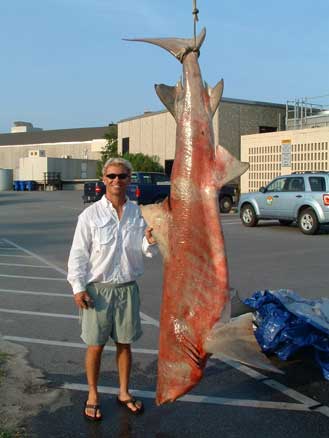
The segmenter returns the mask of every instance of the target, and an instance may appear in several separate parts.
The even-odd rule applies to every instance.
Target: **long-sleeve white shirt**
[[[158,252],[157,245],[150,245],[144,235],[146,224],[137,205],[128,200],[124,204],[121,220],[119,220],[117,213],[112,204],[105,196],[83,211],[79,216],[68,261],[68,274],[67,279],[71,285],[74,294],[86,290],[86,285],[92,282],[107,282],[118,284],[136,280],[144,271],[143,254],[147,257],[151,257]]]

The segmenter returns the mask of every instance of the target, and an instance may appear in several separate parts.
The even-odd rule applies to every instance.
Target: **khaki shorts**
[[[115,285],[108,283],[92,283],[87,286],[87,290],[93,301],[93,307],[82,310],[81,321],[82,330],[81,337],[84,342],[88,345],[105,345],[110,336],[115,343],[130,344],[140,338],[142,334],[141,323],[139,311],[140,305],[139,289],[136,282],[123,283],[125,284]]]

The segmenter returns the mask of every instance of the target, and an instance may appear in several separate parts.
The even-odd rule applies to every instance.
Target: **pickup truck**
[[[131,179],[131,183],[127,188],[127,195],[130,200],[143,205],[162,202],[170,193],[170,179],[166,174],[157,172],[132,172]],[[88,182],[84,184],[84,193],[82,197],[84,202],[85,203],[99,201],[105,192],[105,184],[101,181],[97,181],[95,182]]]
[[[127,195],[129,199],[139,204],[145,205],[149,204],[162,202],[170,193],[170,179],[166,174],[155,172],[132,172],[131,184],[127,188]],[[225,185],[220,190],[218,194],[219,207],[221,213],[228,213],[237,203],[237,187],[234,185]],[[84,203],[99,201],[105,192],[105,187],[102,181],[97,181],[95,182],[88,182],[84,184],[84,195],[82,196]]]

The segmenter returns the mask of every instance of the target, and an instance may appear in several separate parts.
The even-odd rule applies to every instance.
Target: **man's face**
[[[106,187],[107,194],[115,196],[125,195],[127,186],[130,183],[131,179],[130,175],[128,171],[124,166],[115,164],[117,165],[109,165],[106,169],[106,171],[103,177],[103,181]]]

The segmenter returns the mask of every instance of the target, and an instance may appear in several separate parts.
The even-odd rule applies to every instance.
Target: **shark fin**
[[[214,115],[218,107],[223,93],[224,83],[223,79],[221,79],[214,88],[212,88],[208,86],[208,92],[210,99],[210,105],[212,117]]]
[[[178,90],[178,85],[176,86],[169,86],[162,84],[158,84],[160,85],[155,85],[155,89],[157,94],[161,101],[173,116],[175,119],[175,103]]]
[[[225,324],[221,323],[216,324],[207,338],[204,346],[205,352],[213,354],[215,358],[217,353],[219,359],[221,354],[232,360],[261,369],[282,374],[284,373],[273,365],[263,352],[262,353],[253,332],[252,319],[252,313],[248,313],[232,319],[230,322]]]
[[[159,246],[160,251],[163,257],[166,258],[169,252],[168,245],[169,247],[168,232],[168,226],[170,218],[170,211],[168,197],[162,203],[158,204],[152,204],[141,207],[142,214],[148,226],[152,227],[153,229],[152,233],[157,242]]]
[[[215,160],[216,164],[215,171],[216,171],[217,187],[218,189],[233,179],[241,175],[249,169],[249,163],[245,162],[241,162],[227,151],[224,147],[218,145],[216,148]]]
[[[149,38],[127,39],[123,40],[130,41],[145,42],[159,46],[170,52],[174,56],[181,62],[182,62],[185,54],[190,52],[199,50],[205,38],[207,29],[203,28],[200,33],[197,37],[195,42],[194,38],[190,39],[170,38]]]

